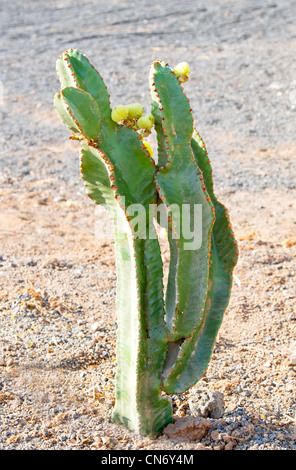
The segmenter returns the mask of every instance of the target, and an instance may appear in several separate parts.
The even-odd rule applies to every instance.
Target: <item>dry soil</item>
[[[148,1],[42,0],[38,2],[12,0],[1,3],[0,82],[0,172],[0,449],[216,449],[253,450],[296,449],[296,417],[295,206],[296,28],[296,6],[293,0],[264,1],[254,0]],[[210,429],[201,440],[171,439],[164,435],[154,439],[140,437],[110,422],[114,391],[116,325],[115,304],[116,274],[112,237],[98,238],[96,228],[104,221],[85,194],[79,172],[78,144],[68,139],[69,134],[53,110],[52,96],[60,87],[54,68],[57,56],[69,47],[80,48],[102,74],[110,92],[112,104],[140,101],[149,113],[150,99],[148,85],[149,64],[156,59],[164,59],[172,65],[185,60],[191,65],[191,79],[184,87],[190,99],[196,124],[206,143],[213,166],[216,195],[228,208],[240,251],[231,298],[208,369],[198,387],[221,391],[225,401],[225,415],[217,420],[209,419]],[[190,419],[187,394],[172,399],[176,416]]]

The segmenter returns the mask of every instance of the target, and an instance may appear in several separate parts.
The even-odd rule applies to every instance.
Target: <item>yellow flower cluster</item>
[[[155,122],[155,120],[152,114],[143,115],[143,109],[142,105],[138,103],[127,105],[119,105],[115,106],[112,110],[111,117],[113,121],[118,123],[124,121],[124,124],[131,124],[134,128],[138,129],[142,129],[151,131],[152,128]]]
[[[155,123],[155,117],[151,114],[143,114],[144,111],[142,105],[139,103],[132,103],[134,104],[124,105],[120,104],[116,106],[112,109],[111,116],[112,120],[117,123],[121,123],[136,130],[139,130],[141,138],[149,135],[153,126]],[[180,83],[186,82],[189,78],[190,71],[188,62],[181,62],[175,66],[173,70]],[[151,156],[153,155],[152,148],[148,142],[143,142],[144,146]]]

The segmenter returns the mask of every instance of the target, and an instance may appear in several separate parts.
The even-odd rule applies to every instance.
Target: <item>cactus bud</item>
[[[153,151],[151,146],[148,142],[144,141],[143,143],[146,149],[149,153],[152,158],[153,156]]]
[[[155,122],[155,119],[153,115],[152,114],[148,114],[143,116],[138,119],[137,124],[138,128],[142,129],[146,129],[151,130],[152,127]]]
[[[112,110],[111,117],[114,122],[119,122],[123,120],[127,119],[129,110],[128,106],[120,105],[116,105]]]
[[[179,75],[184,75],[189,76],[190,71],[189,66],[190,65],[186,62],[184,62],[177,64],[174,68],[174,70],[175,74],[181,76]]]
[[[143,114],[143,109],[142,105],[138,103],[133,103],[135,104],[128,105],[128,118],[133,119],[139,119]]]
[[[184,82],[188,80],[190,72],[189,65],[187,62],[183,62],[176,65],[173,70],[180,82]]]

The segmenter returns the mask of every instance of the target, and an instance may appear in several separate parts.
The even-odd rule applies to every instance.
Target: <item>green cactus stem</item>
[[[185,204],[191,208],[195,205],[200,205],[202,209],[201,245],[194,249],[186,249],[187,240],[182,239],[182,235],[177,241],[178,251],[178,264],[176,284],[177,291],[176,300],[176,305],[173,312],[167,311],[167,325],[170,329],[169,338],[173,341],[190,336],[193,328],[199,323],[207,292],[208,284],[209,259],[211,232],[214,219],[214,215],[211,202],[207,196],[201,172],[196,164],[191,146],[191,139],[193,131],[193,120],[190,105],[173,71],[163,62],[158,61],[153,64],[150,77],[152,98],[159,105],[168,158],[166,165],[158,169],[156,176],[156,182],[160,196],[166,205],[170,207],[174,204],[179,207],[181,220]],[[173,222],[171,228],[174,233]]]
[[[195,129],[191,143],[197,164],[202,171],[206,188],[215,209],[215,220],[211,236],[211,244],[209,279],[209,285],[205,304],[200,323],[195,330],[192,336],[183,342],[178,352],[178,358],[164,381],[164,389],[169,393],[182,393],[197,382],[203,375],[209,363],[216,337],[222,322],[224,313],[228,305],[232,284],[232,274],[238,258],[238,250],[226,208],[218,201],[213,191],[212,168],[203,141]]]
[[[115,226],[115,248],[117,273],[117,309],[118,327],[117,350],[116,401],[113,413],[114,421],[122,423],[129,428],[142,434],[156,434],[161,431],[165,423],[171,422],[171,407],[167,399],[160,396],[161,373],[167,346],[164,325],[164,308],[162,298],[162,262],[157,238],[144,240],[136,238],[124,212],[114,195],[114,188],[111,189],[108,173],[104,165],[104,158],[99,150],[93,148],[84,143],[82,147],[81,160],[81,173],[85,182],[85,188],[88,195],[99,204],[104,204],[109,210],[112,217],[117,220]],[[116,231],[119,226],[120,232]]]
[[[190,310],[181,309],[183,289],[178,280],[186,278],[186,270],[181,271],[182,264],[180,260],[185,256],[179,241],[169,236],[171,258],[166,301],[166,310],[168,327],[172,325],[174,318],[179,316],[179,323],[176,328],[178,333],[169,344],[169,349],[165,366],[163,388],[168,393],[176,393],[183,392],[195,383],[204,373],[209,362],[217,333],[221,324],[224,312],[228,304],[232,281],[232,272],[237,260],[237,248],[226,209],[217,200],[213,193],[212,169],[202,140],[188,119],[187,152],[191,159],[192,154],[199,171],[199,180],[207,202],[211,208],[211,213],[215,215],[214,225],[209,230],[210,237],[209,252],[209,267],[208,276],[204,271],[204,278],[207,284],[204,305],[196,303],[192,311],[197,324],[193,325],[191,331],[180,331],[180,318],[184,323],[184,313],[190,315]],[[156,127],[159,147],[161,151],[160,168],[157,174],[157,181],[159,173],[168,174],[175,163],[177,167],[176,179],[181,166],[173,160],[181,147],[181,159],[184,164],[184,145],[180,144],[181,131],[177,128],[180,121],[184,132],[184,118],[181,109],[187,109],[182,88],[174,86],[175,78],[167,64],[158,61],[152,65],[150,77],[150,86],[153,103],[152,109],[158,126]],[[202,261],[206,258],[203,252],[190,253],[195,259],[196,274],[188,282],[188,298],[193,299],[192,293],[199,288]],[[203,228],[207,227],[203,217]],[[204,200],[203,215],[206,204]],[[182,101],[183,108],[179,107]],[[169,340],[173,337],[169,334]],[[170,80],[172,87],[168,84]]]
[[[78,121],[77,126],[84,138],[81,142],[81,174],[85,184],[86,192],[96,204],[104,204],[110,212],[112,218],[117,221],[115,225],[115,249],[117,272],[117,315],[118,321],[116,395],[113,419],[142,434],[158,434],[172,419],[171,406],[167,398],[161,396],[161,376],[167,345],[164,324],[164,307],[162,299],[162,262],[157,237],[145,240],[136,238],[132,221],[126,212],[126,208],[139,203],[147,213],[147,231],[152,229],[149,223],[148,207],[156,203],[157,194],[154,182],[155,166],[138,134],[130,128],[117,124],[111,120],[111,110],[106,88],[102,88],[102,79],[79,51],[72,50],[66,52],[58,61],[58,68],[62,84],[61,96],[67,96],[68,112],[71,118]],[[75,109],[72,102],[82,95],[90,96],[89,92],[93,93],[91,104],[83,105]],[[99,135],[95,136],[90,131],[88,121],[84,123],[84,110],[93,117],[91,131],[95,128],[99,129]],[[99,108],[100,116],[92,112],[93,100]],[[101,93],[95,93],[96,87],[95,78]],[[68,124],[65,120],[63,107],[62,121]],[[86,81],[90,77],[91,87]],[[82,83],[84,89],[79,88]],[[68,64],[65,70],[64,63]]]

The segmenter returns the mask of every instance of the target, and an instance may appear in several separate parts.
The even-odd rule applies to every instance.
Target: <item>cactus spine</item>
[[[227,211],[214,195],[211,166],[202,140],[194,127],[190,105],[181,85],[189,76],[188,63],[172,69],[162,61],[154,61],[150,71],[150,86],[152,101],[151,114],[143,115],[141,104],[135,103],[129,108],[121,105],[111,109],[109,93],[100,75],[81,51],[70,49],[57,59],[57,71],[61,84],[61,91],[54,96],[54,105],[61,119],[81,145],[80,168],[87,195],[96,203],[107,207],[114,221],[115,249],[117,273],[117,316],[118,322],[116,392],[113,420],[143,435],[159,434],[172,419],[172,408],[166,394],[182,392],[197,382],[207,367],[218,330],[229,300],[232,281],[232,272],[237,260],[237,247],[231,228]],[[163,268],[159,243],[151,217],[151,207],[156,211],[162,205],[165,209],[171,254],[168,283],[165,297],[163,291]],[[191,249],[186,248],[188,241],[182,230],[176,230],[176,222],[169,212],[173,206],[178,209],[179,218],[182,222],[192,214],[195,206],[202,207],[202,218],[200,243]],[[150,134],[153,125],[157,133],[158,151],[158,163],[154,163],[150,146],[142,138]],[[136,205],[142,208],[141,236],[130,208]]]

